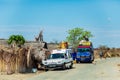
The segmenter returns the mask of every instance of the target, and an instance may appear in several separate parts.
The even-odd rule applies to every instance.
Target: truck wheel
[[[73,62],[71,62],[70,69],[74,68],[73,67]]]
[[[91,64],[94,60],[94,56],[91,56]]]
[[[92,63],[93,61],[94,60],[90,60],[89,63]]]
[[[92,61],[94,61],[94,56],[93,59]]]
[[[48,70],[46,66],[44,66],[44,71],[47,72]]]
[[[67,69],[66,68],[65,62],[62,67],[63,70]]]
[[[76,60],[76,63],[78,63],[80,62]]]
[[[83,61],[80,61],[80,63],[83,63]]]
[[[92,63],[92,61],[89,62]]]
[[[47,70],[49,69],[45,69],[45,72],[49,71]]]

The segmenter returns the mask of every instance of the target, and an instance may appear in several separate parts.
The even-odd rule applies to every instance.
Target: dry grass
[[[120,49],[110,49],[108,50],[106,49],[101,51],[103,51],[103,56],[104,58],[111,57],[120,57]],[[101,50],[99,49],[95,49],[94,52],[95,58],[100,58],[99,54]]]

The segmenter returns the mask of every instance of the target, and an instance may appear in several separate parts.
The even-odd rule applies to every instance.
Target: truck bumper
[[[90,62],[91,60],[91,58],[89,57],[79,57],[81,58],[76,58],[76,61],[81,62]]]
[[[50,64],[49,65],[45,65],[43,66],[47,69],[58,69],[63,67],[63,64]]]

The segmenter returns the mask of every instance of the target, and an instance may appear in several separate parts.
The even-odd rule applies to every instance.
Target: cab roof
[[[72,50],[70,49],[54,49],[56,50],[52,50],[52,54],[57,53],[65,53],[69,50]]]

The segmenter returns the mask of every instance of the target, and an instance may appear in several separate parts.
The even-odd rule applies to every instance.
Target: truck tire
[[[91,58],[89,62],[90,63],[94,62],[93,61],[93,56],[91,56]]]
[[[48,69],[44,69],[46,73],[48,70]]]
[[[94,55],[92,55],[91,58],[91,62],[95,61],[94,60]]]
[[[47,72],[49,70],[45,65],[44,67],[44,71]]]
[[[83,63],[83,61],[80,61],[80,63]]]
[[[76,60],[76,63],[78,63],[80,62]]]
[[[93,55],[93,60],[91,61],[94,61],[94,57]]]
[[[71,62],[70,69],[74,68],[73,67],[73,62]]]
[[[63,70],[67,69],[66,68],[65,62],[62,67]]]
[[[90,60],[89,63],[92,63],[94,61]]]

